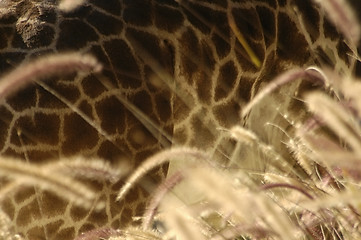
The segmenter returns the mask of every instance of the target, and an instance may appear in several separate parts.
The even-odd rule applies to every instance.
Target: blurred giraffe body
[[[283,153],[283,133],[277,129],[264,125],[268,122],[285,129],[291,125],[284,116],[300,120],[305,112],[300,112],[302,104],[298,99],[309,84],[294,83],[269,97],[255,107],[246,119],[240,119],[240,112],[243,106],[253,98],[257,92],[279,74],[294,67],[329,64],[338,71],[348,71],[355,67],[347,55],[349,49],[343,40],[325,18],[325,13],[310,1],[302,0],[207,1],[193,0],[187,1],[157,0],[89,0],[70,14],[59,11],[54,1],[21,0],[16,2],[5,1],[0,8],[6,6],[7,11],[0,9],[0,69],[3,74],[21,63],[45,54],[77,51],[94,55],[103,65],[103,72],[95,74],[73,74],[38,83],[20,91],[0,103],[0,151],[2,155],[11,155],[29,162],[40,163],[78,155],[103,158],[116,165],[124,158],[133,169],[149,156],[162,149],[174,145],[192,146],[211,152],[220,164],[229,165],[235,159],[241,161],[242,168],[262,171],[267,167],[264,162],[252,162],[254,152],[244,149],[230,138],[226,130],[237,124],[244,124],[258,134],[262,140],[273,145]],[[144,209],[150,191],[167,173],[167,165],[152,172],[119,203],[114,200],[123,181],[114,184],[99,182],[92,183],[99,193],[99,199],[107,202],[104,211],[88,210],[78,207],[47,191],[43,192],[33,187],[23,188],[3,201],[3,209],[13,221],[17,232],[21,233],[27,239],[71,239],[88,230],[100,227],[118,228],[131,224],[134,216],[140,216]],[[242,34],[261,63],[258,68],[251,59],[229,25],[229,17],[233,18],[237,28]],[[173,172],[179,167],[171,166]]]

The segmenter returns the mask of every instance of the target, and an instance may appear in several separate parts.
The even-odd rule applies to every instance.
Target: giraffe
[[[135,169],[142,160],[161,149],[174,145],[189,145],[211,151],[219,163],[226,164],[234,157],[248,159],[254,153],[239,149],[237,143],[227,138],[225,130],[240,122],[258,133],[265,142],[273,142],[287,154],[281,143],[283,136],[278,130],[264,130],[265,122],[272,122],[285,129],[290,125],[281,115],[287,113],[302,118],[304,113],[299,111],[301,103],[297,99],[311,84],[298,82],[271,96],[248,115],[246,120],[240,118],[239,111],[261,89],[277,75],[296,66],[322,65],[327,64],[339,71],[343,71],[356,68],[356,62],[351,62],[347,54],[350,50],[333,26],[328,22],[323,11],[310,0],[271,0],[239,1],[161,0],[90,0],[76,10],[66,13],[59,10],[56,1],[19,0],[0,3],[8,8],[0,20],[0,70],[5,73],[17,65],[45,54],[72,51],[93,54],[103,65],[103,72],[62,76],[30,86],[1,101],[0,147],[2,155],[11,155],[29,162],[41,163],[75,155],[98,156],[116,165],[123,158]],[[163,166],[151,173],[120,202],[115,201],[116,192],[124,182],[120,181],[113,185],[101,182],[92,183],[99,193],[99,198],[106,201],[106,208],[101,213],[95,210],[87,211],[70,203],[48,191],[40,191],[33,187],[22,189],[3,201],[3,209],[14,223],[16,230],[27,239],[71,239],[90,229],[108,226],[118,228],[132,223],[132,216],[139,216],[144,209],[149,192],[166,175],[168,166]],[[260,61],[259,65],[255,64],[241,45],[230,26],[229,18],[234,19],[237,29],[244,34],[251,48]],[[251,167],[256,163],[258,169],[266,167],[261,163],[244,162],[244,168]],[[268,117],[260,119],[260,114]]]

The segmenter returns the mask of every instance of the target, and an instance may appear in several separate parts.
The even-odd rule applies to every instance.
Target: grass
[[[92,230],[77,237],[76,240],[105,239],[109,240],[132,239],[163,239],[196,240],[242,239],[361,239],[360,221],[361,203],[360,181],[361,177],[361,84],[351,72],[340,73],[326,68],[312,66],[307,68],[292,69],[281,74],[259,92],[242,110],[240,118],[245,117],[272,93],[292,82],[300,80],[324,84],[322,89],[306,93],[303,100],[305,104],[303,111],[307,113],[307,118],[298,124],[292,124],[292,134],[275,125],[289,136],[289,141],[285,143],[292,159],[287,159],[270,144],[266,143],[252,130],[240,124],[226,130],[230,137],[246,148],[253,149],[261,159],[255,161],[268,159],[267,171],[257,173],[261,177],[255,178],[255,173],[241,168],[219,168],[215,163],[214,156],[204,150],[187,147],[173,147],[162,151],[146,159],[130,176],[119,190],[117,201],[123,200],[126,193],[132,189],[141,178],[153,169],[167,162],[182,161],[182,166],[166,179],[153,193],[141,221],[141,226],[121,229],[104,228]],[[22,185],[35,185],[40,188],[50,190],[68,200],[82,205],[86,208],[95,203],[94,192],[77,179],[86,178],[99,181],[117,181],[126,175],[98,159],[61,159],[57,162],[48,164],[21,163],[17,160],[0,157],[0,175],[7,177],[9,181],[0,191],[0,198],[10,192],[21,190]],[[46,56],[26,65],[20,66],[3,78],[0,87],[0,97],[4,98],[33,81],[37,81],[45,76],[74,71],[96,72],[101,70],[100,64],[91,56],[70,53],[66,54]],[[360,29],[350,7],[340,8],[341,0],[318,1],[344,36],[351,49],[356,53],[354,45],[359,41]],[[7,240],[22,239],[15,231],[7,215],[0,210],[0,237]],[[193,202],[181,202],[176,190],[182,183],[186,190],[185,194],[200,194],[198,200]],[[259,61],[247,44],[243,44],[255,65],[259,66]],[[293,158],[305,174],[301,175],[292,164]],[[100,201],[99,208],[103,207]]]

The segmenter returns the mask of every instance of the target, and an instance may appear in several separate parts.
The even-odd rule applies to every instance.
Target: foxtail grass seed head
[[[214,167],[213,155],[200,149],[185,147],[175,147],[161,151],[149,157],[123,181],[119,181],[129,173],[128,165],[116,167],[96,158],[74,157],[44,164],[35,164],[6,157],[0,157],[0,175],[8,181],[0,188],[0,202],[5,204],[7,193],[20,192],[22,185],[35,187],[41,191],[50,191],[68,201],[92,210],[102,207],[107,219],[103,227],[82,233],[74,240],[156,240],[175,239],[179,240],[260,239],[361,239],[360,229],[361,195],[360,187],[361,177],[361,84],[354,80],[348,62],[336,63],[333,69],[316,66],[305,67],[308,62],[318,62],[318,52],[305,52],[311,56],[297,67],[295,63],[281,56],[286,48],[282,33],[275,36],[276,44],[255,44],[240,28],[243,24],[256,32],[258,27],[239,22],[237,10],[249,10],[258,15],[263,40],[272,40],[274,34],[263,28],[265,18],[260,13],[289,15],[277,0],[277,9],[267,10],[271,6],[265,1],[227,1],[227,10],[223,10],[224,25],[228,31],[225,36],[198,12],[192,9],[193,1],[175,0],[187,24],[192,25],[192,18],[202,23],[212,31],[213,36],[227,42],[232,50],[241,49],[241,58],[259,72],[243,71],[237,75],[237,84],[243,84],[243,74],[262,84],[269,80],[262,76],[273,70],[268,64],[271,49],[275,67],[286,70],[258,92],[256,83],[249,92],[251,99],[244,107],[243,100],[240,104],[242,120],[248,115],[254,107],[279,89],[290,83],[307,80],[325,89],[303,95],[303,86],[292,92],[291,100],[301,100],[303,109],[295,109],[312,116],[303,121],[291,119],[292,113],[280,103],[277,107],[277,119],[265,119],[264,126],[277,128],[287,139],[285,152],[273,139],[263,135],[248,122],[237,122],[233,128],[227,128],[237,148],[237,153],[228,154],[225,146],[224,156],[233,156],[237,164],[221,169]],[[7,98],[29,84],[36,83],[87,123],[100,135],[111,142],[113,138],[91,117],[84,113],[78,105],[68,100],[41,80],[70,73],[80,73],[88,74],[101,71],[103,66],[92,56],[78,53],[60,53],[47,55],[23,64],[0,78],[0,98],[5,102]],[[118,192],[116,200],[128,201],[126,196],[142,177],[163,164],[181,160],[184,168],[167,177],[153,193],[142,216],[124,216],[130,219],[142,220],[142,227],[124,227],[117,229],[108,226],[122,225],[123,214],[118,220],[113,215],[113,206],[105,206],[104,202],[98,203],[99,193],[84,184],[83,180],[111,183],[125,183]],[[153,57],[152,52],[129,34],[121,34],[121,40],[130,44],[138,61],[146,64],[140,68],[142,81],[149,71],[155,73],[148,78],[150,85],[160,91],[169,91],[193,111],[198,96],[175,80],[159,60]],[[355,60],[360,60],[355,46],[359,44],[361,32],[360,23],[347,0],[313,0],[323,8],[316,14],[320,25],[326,25],[323,19],[324,14],[344,36],[341,40],[349,47]],[[174,138],[129,100],[127,88],[118,92],[113,81],[99,76],[99,80],[107,92],[113,94],[123,107],[151,133],[163,148],[169,148]],[[31,1],[0,0],[0,18],[15,17],[14,29],[30,50],[30,38],[37,35],[44,22],[38,16],[29,18],[27,9],[18,11],[18,5]],[[100,4],[83,0],[60,0],[50,6],[60,16],[84,6],[95,9],[97,16],[107,11]],[[23,239],[13,229],[13,224],[4,209],[0,213],[0,239],[10,240]],[[243,156],[268,163],[265,171],[257,172],[261,179],[254,179],[251,172],[242,167]],[[190,187],[192,193],[201,192],[201,200],[191,204],[182,201],[175,191],[181,182]],[[307,49],[314,49],[319,46],[319,40],[314,42],[306,32],[306,25],[301,30],[290,16],[290,25],[295,26],[308,44]],[[329,29],[320,26],[321,48],[333,41],[327,37]],[[141,131],[132,135],[132,141],[141,147],[148,139]],[[152,230],[152,224],[156,218],[163,222],[166,234],[162,235]],[[332,50],[326,53],[331,63],[341,58],[340,49]],[[188,53],[177,54],[178,49],[170,47],[177,64],[185,57],[190,58]],[[214,62],[219,50],[205,42],[198,42],[216,56],[210,60]],[[223,61],[209,72],[222,76]],[[235,68],[243,68],[237,56],[229,54]],[[123,71],[112,64],[108,55],[110,64],[106,65],[114,74]],[[218,141],[214,151],[223,151],[222,139]],[[201,8],[217,8],[214,4],[202,3]],[[24,25],[30,22],[34,25],[30,34]],[[102,187],[107,199],[114,199],[113,195]],[[32,3],[38,12],[42,12],[41,3]],[[218,91],[216,86],[211,83],[211,95]],[[181,65],[175,65],[174,73],[183,70]],[[288,29],[277,29],[280,25],[277,21],[276,33]],[[198,67],[209,67],[198,64],[197,59],[193,63]],[[288,7],[293,5],[292,0],[287,0]],[[295,122],[300,122],[301,127],[295,127]],[[306,173],[299,171],[297,167],[302,167]],[[278,66],[278,58],[284,61]],[[329,39],[323,43],[322,37]],[[347,49],[341,54],[349,54]],[[120,40],[114,35],[111,39]],[[112,186],[111,191],[119,190]],[[159,0],[157,8],[162,6]],[[253,48],[257,45],[265,48]],[[282,114],[282,123],[278,122]]]
[[[263,99],[277,89],[284,85],[300,79],[307,80],[315,82],[325,82],[325,80],[321,74],[314,70],[315,69],[309,68],[311,69],[292,69],[283,73],[277,77],[269,84],[258,93],[242,110],[241,115],[242,118],[246,116],[256,104],[258,104]]]
[[[87,0],[62,0],[58,6],[60,10],[66,12],[70,12],[81,6],[85,4]]]
[[[249,130],[239,126],[234,126],[236,127],[231,128],[230,132],[232,137],[239,141],[251,146],[255,144],[257,144],[258,139],[256,135],[252,132]]]
[[[154,231],[146,230],[140,229],[142,228],[132,227],[127,227],[127,228],[120,230],[118,230],[118,236],[112,236],[106,239],[107,240],[161,240],[165,239]]]
[[[361,35],[361,31],[360,24],[353,10],[348,1],[344,0],[313,0],[323,7],[327,14],[326,15],[332,22],[343,34],[350,42],[352,44],[355,46],[357,45],[360,39]]]
[[[85,232],[84,232],[75,238],[74,240],[86,240],[103,239],[108,239],[112,237],[116,237],[121,235],[120,231],[112,228],[97,228],[89,231]]]
[[[209,155],[203,152],[203,151],[191,148],[183,147],[178,147],[166,150],[157,153],[145,160],[134,172],[125,182],[124,186],[120,190],[117,197],[118,201],[123,198],[134,185],[137,181],[151,170],[160,165],[169,161],[180,160],[196,160],[206,162],[209,160]]]
[[[21,65],[14,70],[8,74],[2,77],[0,81],[0,99],[4,98],[13,93],[20,88],[24,87],[29,84],[37,80],[54,75],[71,73],[80,71],[81,72],[98,72],[102,70],[102,65],[93,57],[89,55],[84,55],[77,53],[65,53],[63,54],[55,54],[42,57],[28,63]]]
[[[81,156],[77,156],[77,157],[66,159],[45,165],[44,168],[46,168],[50,171],[62,173],[62,174],[74,177],[79,177],[92,180],[101,182],[105,180],[113,183],[119,180],[129,172],[129,168],[125,163],[118,166],[112,166],[107,162],[103,160],[99,159],[91,159],[85,158]]]
[[[203,235],[200,226],[199,221],[192,211],[188,208],[174,208],[172,202],[173,201],[167,201],[162,203],[162,208],[165,213],[166,222],[170,229],[178,239],[183,240],[195,239],[200,240],[205,240],[207,239],[204,234]]]
[[[306,101],[309,107],[309,109],[319,117],[323,119],[328,126],[341,138],[352,147],[353,150],[360,153],[361,151],[361,131],[360,127],[355,119],[353,119],[352,115],[347,112],[340,104],[334,101],[329,97],[322,93],[315,92],[307,95],[306,97]]]
[[[153,196],[144,214],[144,218],[142,223],[142,227],[144,230],[149,229],[150,229],[152,221],[161,202],[167,193],[170,191],[178,184],[182,181],[184,177],[182,173],[178,171],[164,181],[153,194]]]
[[[85,185],[81,183],[76,180],[60,174],[53,172],[49,171],[44,167],[33,164],[26,164],[23,162],[16,159],[10,158],[0,157],[0,175],[10,179],[14,180],[23,185],[34,185],[39,187],[43,189],[51,191],[59,196],[67,199],[79,205],[81,205],[87,208],[93,205],[95,200],[95,193]],[[102,208],[99,204],[97,207]],[[15,183],[14,187],[18,186]]]

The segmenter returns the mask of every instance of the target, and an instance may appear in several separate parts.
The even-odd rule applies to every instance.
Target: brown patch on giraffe
[[[13,220],[15,216],[15,208],[14,204],[10,198],[6,198],[2,200],[1,205],[1,210],[5,212],[10,219]]]
[[[134,216],[142,216],[144,213],[144,209],[146,209],[146,204],[144,203],[139,203],[136,207],[134,211]]]
[[[150,2],[149,1],[137,0],[125,0],[123,1],[125,6],[123,13],[123,18],[125,22],[132,25],[141,26],[143,27],[148,26],[152,24],[152,7]]]
[[[220,60],[229,55],[230,53],[231,47],[229,43],[230,42],[229,37],[229,35],[222,37],[217,34],[213,33],[212,36],[212,41],[216,49],[217,54],[219,59]]]
[[[35,87],[33,86],[29,86],[31,87],[28,87],[19,91],[18,90],[18,94],[11,96],[8,100],[8,104],[16,111],[23,111],[26,109],[28,109],[35,106],[36,104],[37,99]]]
[[[78,107],[80,111],[90,118],[90,119],[94,119],[93,110],[92,106],[85,100],[83,100],[79,105]]]
[[[145,82],[147,86],[147,87],[151,92],[158,93],[158,92],[168,88],[168,87],[165,81],[157,74],[152,70],[150,66],[146,65],[144,67],[144,72],[145,78],[147,81]]]
[[[16,151],[11,148],[8,148],[3,152],[4,156],[9,156],[19,159],[23,159],[24,157],[24,153],[19,151]]]
[[[139,124],[133,124],[135,125],[129,127],[128,132],[127,138],[130,145],[132,147],[135,149],[141,149],[145,147],[154,145],[158,142],[157,141],[153,136],[143,125]]]
[[[220,67],[219,72],[216,83],[215,90],[214,101],[219,101],[228,96],[230,91],[234,88],[237,80],[238,72],[235,65],[233,61],[228,61]]]
[[[194,99],[192,98],[190,98],[190,103],[189,107],[180,97],[175,97],[175,99],[173,101],[173,115],[174,119],[176,119],[180,122],[184,120],[189,116],[191,109],[191,107],[195,105],[196,104]]]
[[[242,33],[243,33],[245,38],[249,40],[248,42],[250,45],[252,49],[254,49],[253,42],[256,41],[262,41],[263,39],[262,28],[261,29],[259,18],[257,13],[255,9],[251,8],[244,9],[240,8],[233,8],[232,10],[232,14],[238,29]]]
[[[203,71],[200,71],[193,75],[193,77],[196,85],[195,88],[197,94],[198,100],[199,103],[202,104],[208,105],[211,99],[211,89],[212,85],[211,80],[212,80],[210,76]]]
[[[293,2],[295,3],[299,11],[297,13],[302,15],[302,20],[307,31],[311,38],[311,41],[314,42],[318,39],[320,35],[320,30],[319,32],[320,26],[320,19],[319,10],[315,8],[313,3],[311,1],[307,0],[297,0]]]
[[[64,224],[64,220],[57,220],[57,221],[49,223],[45,226],[45,230],[48,236],[55,236],[59,230],[62,225]]]
[[[66,99],[66,100],[72,102],[70,103],[75,103],[79,98],[81,94],[79,90],[74,85],[70,85],[59,81],[48,81],[47,84],[50,88],[55,90],[61,97]],[[73,81],[72,78],[65,78],[61,80],[65,82],[69,81]]]
[[[170,120],[172,116],[172,112],[171,103],[170,98],[171,100],[171,94],[168,92],[163,92],[165,93],[160,93],[155,95],[154,99],[155,101],[156,113],[159,118],[160,122],[165,122],[170,121]]]
[[[9,133],[9,128],[11,120],[13,117],[12,113],[7,109],[3,106],[0,106],[0,149],[2,149],[4,148],[6,139]]]
[[[36,198],[33,198],[33,200],[20,208],[16,217],[16,222],[17,226],[21,227],[26,226],[31,222],[35,220],[39,219],[43,216],[42,215],[39,208],[38,203]],[[43,230],[41,227],[41,232],[43,232]]]
[[[17,146],[30,145],[36,145],[42,143],[52,145],[56,145],[59,141],[59,135],[60,121],[58,115],[54,114],[34,113],[34,116],[24,116],[17,119],[16,123],[11,136],[11,142]],[[19,133],[20,134],[21,142],[19,138]],[[20,132],[17,132],[18,129]]]
[[[249,102],[251,98],[252,90],[255,80],[255,79],[242,76],[240,82],[242,82],[242,84],[238,84],[237,89],[236,99],[234,99],[238,102],[240,102],[240,104]]]
[[[95,109],[98,116],[101,121],[101,127],[106,133],[111,134],[123,135],[124,132],[126,128],[126,115],[127,113],[125,112],[123,104],[114,96],[111,97],[108,97],[99,102],[98,101],[95,105]]]
[[[202,120],[204,117],[204,115],[201,110],[199,113],[194,116],[193,117],[190,123],[192,127],[192,129],[195,134],[191,138],[189,145],[195,147],[200,147],[204,149],[205,149],[212,146],[215,140],[215,130],[216,128],[213,123],[209,122],[205,122]]]
[[[120,139],[115,142],[115,143],[107,141],[103,142],[100,146],[97,152],[97,154],[99,157],[111,162],[112,163],[118,163],[120,159],[121,160],[125,160],[130,159],[131,154],[129,148],[126,144],[124,139]]]
[[[99,138],[97,131],[87,123],[78,115],[76,113],[73,113],[65,115],[64,120],[64,130],[63,128],[65,138],[63,143],[61,147],[62,151],[65,155],[73,155],[81,152],[86,149],[91,149],[96,146]]]
[[[287,0],[278,0],[278,4],[280,7],[284,7],[287,3]]]
[[[286,70],[284,66],[279,62],[277,54],[276,56],[276,51],[273,51],[268,54],[264,64],[264,66],[266,66],[256,80],[255,82],[255,79],[250,79],[246,82],[252,83],[251,89],[248,93],[244,92],[242,88],[240,88],[240,92],[242,92],[242,95],[245,94],[251,97],[254,97],[250,95],[253,94],[251,93],[256,94],[259,92],[260,88],[266,86],[264,85],[270,82]],[[245,92],[248,89],[244,89]]]
[[[261,27],[264,37],[264,41],[267,49],[271,44],[275,43],[274,42],[276,37],[276,24],[275,19],[276,19],[275,15],[270,9],[263,7],[257,7],[256,9],[259,19],[260,23],[262,27]]]
[[[14,65],[20,64],[24,59],[26,55],[26,53],[16,52],[0,52],[0,69],[2,72],[3,73],[10,70],[11,69],[13,69]]]
[[[126,37],[131,41],[136,52],[137,52],[144,62],[153,61],[157,61],[159,66],[163,69],[160,70],[164,71],[172,77],[174,73],[174,60],[175,56],[174,49],[172,45],[168,40],[164,39],[159,39],[159,36],[154,35],[146,32],[140,31],[130,28],[127,29]],[[147,56],[145,54],[149,55],[151,59]]]
[[[94,219],[95,221],[96,222],[92,222],[89,220],[90,218],[91,217],[89,217],[86,222],[79,226],[79,228],[76,234],[76,236],[80,236],[81,234],[95,229],[101,227],[103,227],[104,224],[99,224],[98,221],[100,219]],[[96,217],[95,215],[92,217],[91,218],[95,218]],[[98,216],[101,217],[103,216]],[[107,220],[106,218],[105,220]],[[102,219],[103,221],[103,218]]]
[[[163,69],[173,78],[174,77],[175,69],[175,54],[176,56],[175,49],[173,43],[166,39],[161,39],[159,43],[161,53],[161,57],[160,61],[163,65]],[[167,81],[171,83],[173,79],[170,79]]]
[[[131,206],[124,208],[120,218],[120,221],[121,227],[132,225],[137,225],[132,216],[136,216],[135,214],[134,207],[136,206]],[[140,216],[142,215],[137,215]],[[138,224],[139,226],[139,223]]]
[[[49,162],[49,158],[50,159],[58,158],[59,154],[58,150],[47,150],[43,149],[45,150],[30,150],[26,152],[28,157],[31,162],[38,163],[44,163]]]
[[[93,73],[89,75],[92,76],[98,77],[103,75],[105,73],[103,72],[110,71],[111,69],[110,62],[109,62],[110,60],[105,52],[103,44],[99,45],[95,45],[90,46],[89,54],[90,52],[102,65],[103,63],[103,70],[99,73]],[[113,74],[112,77],[114,77]]]
[[[106,0],[108,1],[100,0],[92,0],[91,3],[103,9],[107,12],[111,14],[117,15],[117,16],[121,13],[122,7],[121,2],[118,0]]]
[[[258,15],[255,9],[251,8],[252,9],[232,8],[232,15],[236,24],[236,27],[243,35],[250,48],[261,62],[265,56],[265,52],[263,44],[263,32],[261,23],[260,23]],[[253,62],[242,44],[237,40],[233,51],[234,51],[238,61],[243,71],[251,72],[255,73],[258,72],[258,69]],[[244,34],[243,33],[248,33]]]
[[[315,51],[315,52],[317,55],[317,60],[316,58],[317,64],[317,65],[326,66],[330,67],[331,69],[334,65],[335,57],[333,53],[334,52],[329,52],[329,54],[326,53],[324,49],[320,46],[319,45]]]
[[[214,28],[217,28],[217,32],[219,32],[223,35],[228,35],[228,26],[227,19],[226,15],[224,11],[218,11],[213,8],[208,7],[192,2],[182,2],[182,6],[186,6],[184,13],[186,14],[187,18],[196,29],[200,30],[203,34],[208,35],[211,33]]]
[[[137,200],[138,198],[139,200],[139,193],[137,188],[131,188],[128,194],[126,195],[125,200],[127,202],[136,202]]]
[[[276,8],[277,6],[277,0],[257,0],[260,2],[268,4],[270,8]]]
[[[186,16],[187,19],[193,26],[204,34],[206,34],[206,35],[210,33],[210,29],[206,22],[204,20],[207,19],[211,19],[211,17],[206,18],[204,19],[204,16],[202,16],[202,12],[204,12],[205,7],[201,7],[193,3],[183,1],[182,4],[183,5],[187,7],[183,10],[183,11]]]
[[[179,40],[178,40],[180,44],[180,49],[181,53],[185,54],[186,53],[190,53],[190,56],[187,57],[200,55],[200,50],[199,41],[197,37],[197,34],[191,29],[187,29],[181,36]]]
[[[115,35],[116,35],[120,34],[123,29],[123,23],[119,20],[114,17],[107,15],[97,11],[98,10],[93,10],[89,15],[87,18],[87,22],[88,22],[93,26],[102,34],[106,36]]]
[[[79,228],[77,236],[78,234],[78,236],[82,233],[84,233],[91,230],[95,229],[96,227],[95,225],[88,222],[86,223],[85,223]]]
[[[145,91],[140,91],[129,97],[128,98],[129,101],[135,106],[144,114],[148,117],[152,116],[154,111],[153,110],[154,103],[149,93]]]
[[[220,126],[227,128],[229,128],[240,122],[239,121],[240,117],[239,118],[240,107],[240,103],[232,100],[218,105],[213,108],[213,113]]]
[[[59,27],[60,29],[59,37],[56,46],[57,50],[77,50],[82,48],[88,45],[92,41],[98,41],[99,39],[98,35],[95,32],[89,25],[80,20],[76,19],[70,20],[65,20],[61,22]]]
[[[4,27],[0,28],[0,49],[4,49],[8,48],[10,44],[10,40],[12,39],[12,35],[14,34],[13,28],[7,27]]]
[[[334,25],[330,23],[326,18],[323,23],[323,29],[324,35],[325,37],[330,39],[334,41],[340,38],[340,36],[337,30],[334,26]]]
[[[257,73],[259,71],[257,67],[254,64],[249,57],[245,52],[243,49],[243,48],[239,42],[236,42],[235,50],[236,52],[236,56],[239,64],[240,64],[242,71],[253,73]],[[255,54],[260,60],[261,62],[264,60],[265,54],[263,47],[261,43],[257,44],[255,44],[251,47]]]
[[[140,73],[140,68],[131,50],[125,41],[120,39],[116,39],[107,41],[103,44],[105,51],[111,62],[113,69],[116,78],[121,86],[126,89],[131,88],[139,88],[142,83]]]
[[[119,213],[121,213],[124,206],[124,201],[117,201],[117,193],[120,188],[121,187],[117,187],[114,194],[109,194],[109,202],[113,203],[115,203],[110,205],[110,210],[111,218],[115,218]]]
[[[68,203],[65,199],[61,198],[53,193],[52,193],[48,191],[43,191],[42,194],[40,202],[41,210],[43,215],[49,217],[51,217],[57,215],[63,215],[65,211],[68,204]]]
[[[84,94],[93,99],[101,95],[106,89],[102,83],[92,74],[87,76],[83,79],[81,84],[83,89]]]
[[[352,51],[349,47],[344,41],[340,39],[337,44],[338,57],[339,56],[348,66],[350,63],[350,56],[353,56]]]
[[[280,12],[278,16],[278,43],[277,54],[283,61],[291,62],[295,64],[300,65],[304,64],[310,58],[310,54],[308,50],[308,45],[304,37],[298,30],[294,22],[285,14]]]
[[[98,227],[102,226],[106,224],[108,220],[106,210],[105,212],[105,208],[103,211],[92,211],[88,217],[87,219],[88,221],[96,223]]]
[[[56,240],[73,239],[75,236],[75,229],[72,227],[68,227],[70,228],[61,229],[55,236],[54,235],[52,239]]]
[[[122,209],[122,213],[120,217],[120,222],[122,226],[128,225],[132,220],[131,215],[132,217],[133,212],[131,208],[129,207]]]
[[[178,11],[173,8],[171,8],[167,6],[156,4],[155,7],[154,22],[156,26],[160,29],[162,29],[169,32],[174,32],[180,28],[182,26],[184,19],[183,15]]]
[[[68,107],[59,99],[53,94],[49,92],[44,90],[41,90],[37,92],[41,93],[37,95],[38,97],[38,106],[43,108],[54,109],[63,109]]]
[[[125,90],[131,88],[136,88],[136,86],[141,86],[142,82],[141,78],[136,78],[137,76],[132,75],[126,72],[120,71],[118,70],[120,69],[111,69],[107,70],[105,69],[100,73],[102,74],[96,74],[95,76],[98,80],[103,86],[106,90],[104,91],[107,91],[111,89],[119,89],[120,93],[124,91],[123,86],[127,87],[126,88]]]
[[[181,75],[183,75],[188,84],[192,86],[194,82],[193,76],[199,69],[198,62],[201,55],[200,46],[199,41],[194,31],[189,29],[188,30],[184,32],[179,40],[179,51],[181,55],[181,59],[180,68]]]
[[[30,198],[30,197],[34,195],[35,191],[33,187],[24,187],[20,189],[22,190],[21,191],[17,191],[14,195],[14,197],[15,203],[20,204],[25,201],[25,200]]]
[[[25,44],[23,39],[21,35],[17,33],[16,32],[13,36],[13,38],[11,42],[11,46],[15,48],[25,49],[29,49],[29,47]]]
[[[202,103],[208,105],[211,100],[212,77],[214,70],[216,62],[212,53],[210,50],[210,46],[203,40],[200,45],[200,54],[196,62],[198,62],[198,71],[195,72],[192,77],[194,78],[195,88],[198,97],[198,101]]]
[[[25,235],[26,237],[26,239],[32,239],[35,235],[37,239],[42,239],[40,240],[46,239],[45,232],[44,234],[44,229],[41,225],[41,227],[39,226],[35,226],[37,227],[34,227],[28,230]]]
[[[79,177],[78,179],[81,181],[83,181],[96,192],[100,192],[103,191],[103,190],[109,182],[108,183],[105,179],[101,179],[104,181],[94,180],[96,179],[91,179],[91,180],[85,177],[86,178]]]
[[[183,126],[180,128],[175,129],[173,139],[174,139],[174,143],[177,144],[185,144],[189,138],[188,133],[185,127],[186,126]]]
[[[80,221],[86,217],[89,213],[89,210],[79,206],[73,205],[70,210],[70,216],[74,222],[76,222]]]

